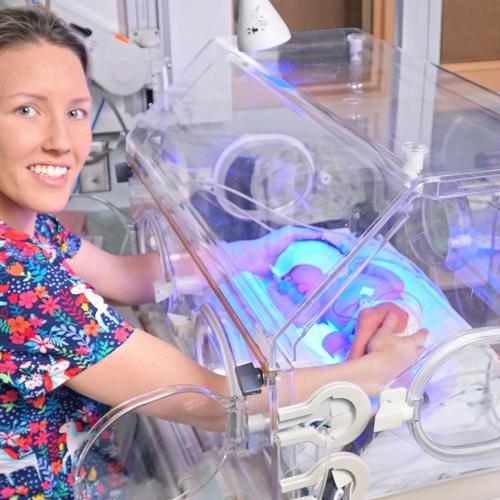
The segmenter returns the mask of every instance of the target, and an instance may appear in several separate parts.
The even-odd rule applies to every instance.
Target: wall
[[[362,0],[272,0],[273,4],[288,25],[291,31],[302,31],[337,28],[344,27],[361,27],[362,9]]]
[[[443,0],[442,24],[441,63],[445,63],[492,60],[500,59],[500,1],[496,0]]]

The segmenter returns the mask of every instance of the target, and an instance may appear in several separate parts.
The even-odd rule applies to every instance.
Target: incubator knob
[[[429,148],[425,145],[414,142],[406,142],[400,147],[406,155],[407,160],[404,167],[405,171],[413,178],[415,178],[423,171],[425,155],[429,152]]]
[[[352,33],[347,36],[347,40],[349,44],[350,53],[351,61],[360,61],[362,56],[364,40],[365,40],[365,35],[361,33]]]

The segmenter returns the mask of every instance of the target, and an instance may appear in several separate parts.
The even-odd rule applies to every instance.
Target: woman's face
[[[19,224],[37,212],[55,212],[64,208],[90,149],[91,133],[89,122],[91,100],[85,75],[79,59],[71,50],[43,42],[36,44],[32,43],[0,51],[0,218],[6,222]]]

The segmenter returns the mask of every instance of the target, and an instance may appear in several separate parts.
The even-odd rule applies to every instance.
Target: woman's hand
[[[388,302],[379,304],[376,306],[363,309],[360,313],[357,320],[354,340],[349,354],[348,359],[355,359],[365,354],[369,343],[373,337],[382,326],[390,313],[393,317],[390,324],[394,323],[392,333],[397,334],[404,331],[408,322],[408,313],[393,303]]]
[[[377,330],[367,344],[367,356],[377,360],[373,370],[374,379],[383,385],[413,365],[424,352],[424,344],[428,334],[427,330],[421,329],[412,335],[402,337],[395,334],[398,318],[390,311],[386,316],[382,324]]]
[[[260,275],[265,276],[270,274],[270,266],[274,264],[279,255],[294,241],[298,240],[319,239],[323,236],[323,231],[319,229],[317,230],[291,226],[287,226],[276,230],[260,238],[252,240],[244,240],[227,243],[223,247],[239,271],[246,271]]]

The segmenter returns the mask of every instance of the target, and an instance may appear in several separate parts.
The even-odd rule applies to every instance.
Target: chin
[[[35,200],[30,204],[29,208],[38,213],[53,213],[62,211],[66,206],[69,200],[69,193],[67,196],[63,196],[41,197]]]

